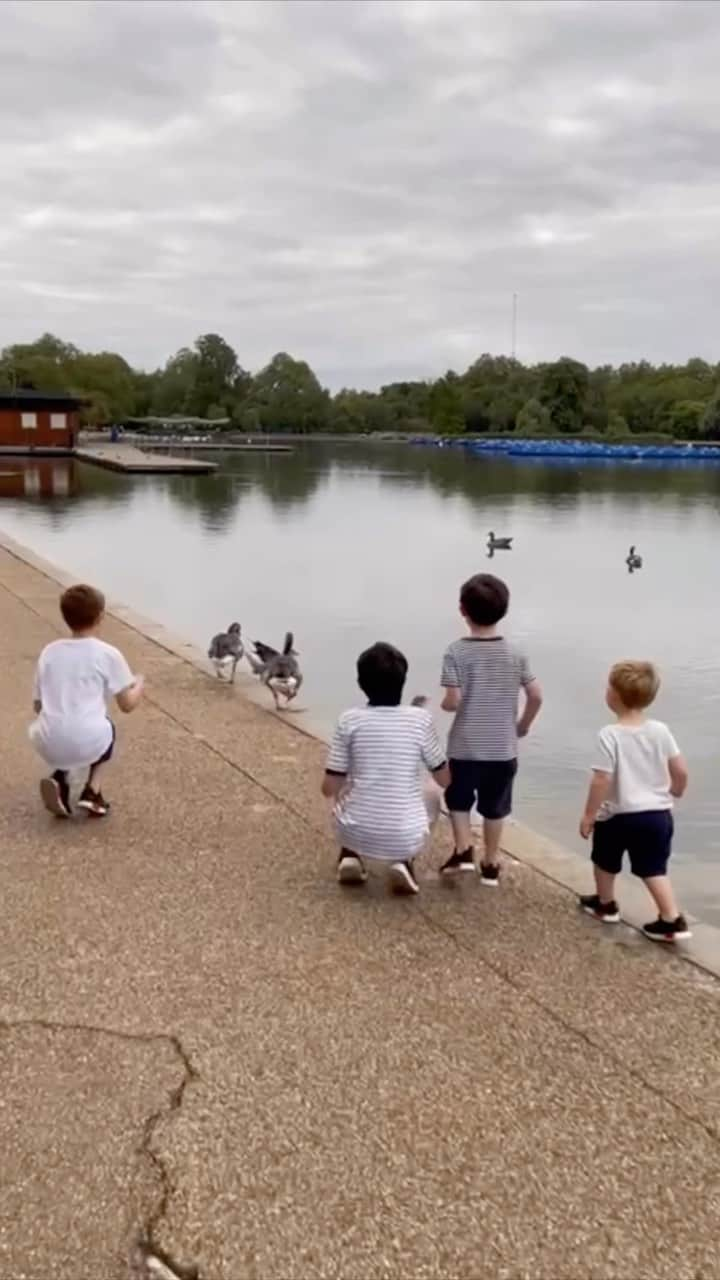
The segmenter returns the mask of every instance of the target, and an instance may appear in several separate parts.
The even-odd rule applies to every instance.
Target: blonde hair
[[[645,661],[624,660],[613,665],[609,677],[609,684],[627,710],[639,710],[648,707],[656,698],[660,685],[660,678],[657,670],[651,662]]]

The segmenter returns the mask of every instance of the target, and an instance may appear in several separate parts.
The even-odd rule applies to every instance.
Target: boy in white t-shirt
[[[599,734],[595,762],[585,808],[580,824],[580,835],[586,840],[591,834],[596,893],[579,898],[583,910],[610,924],[621,919],[614,895],[615,880],[627,851],[633,874],[642,878],[658,909],[658,918],[643,927],[645,935],[655,941],[672,942],[691,937],[688,923],[679,910],[667,872],[673,834],[673,798],[681,798],[687,788],[688,770],[672,733],[663,722],[645,718],[644,711],[656,698],[660,683],[656,669],[650,662],[622,661],[611,668],[606,695],[607,706],[616,714],[617,722],[604,728]]]
[[[432,821],[439,812],[440,792],[427,793],[425,786],[428,770],[441,788],[449,785],[449,769],[430,714],[422,705],[400,705],[409,664],[403,654],[388,643],[377,643],[361,654],[357,662],[358,684],[368,700],[367,706],[342,713],[331,742],[322,789],[323,795],[335,801],[334,816],[340,848],[337,874],[341,885],[362,884],[368,879],[362,857],[388,863],[390,886],[400,893],[415,894],[419,888],[413,863],[427,842]]]
[[[59,608],[72,636],[49,643],[39,657],[34,683],[33,706],[36,717],[29,730],[32,743],[45,762],[54,769],[52,775],[42,780],[40,790],[45,807],[58,818],[71,817],[69,770],[88,768],[87,780],[78,802],[92,817],[104,817],[110,808],[98,785],[99,770],[112,758],[115,735],[114,726],[107,713],[107,700],[114,697],[121,711],[128,713],[135,709],[142,697],[143,678],[133,676],[124,657],[117,649],[98,638],[97,633],[104,617],[105,601],[102,594],[90,586],[78,585],[64,591]]]

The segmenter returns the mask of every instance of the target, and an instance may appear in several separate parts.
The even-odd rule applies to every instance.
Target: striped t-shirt
[[[448,755],[452,760],[507,761],[517,756],[517,737],[518,701],[520,688],[529,685],[533,679],[526,656],[503,637],[483,637],[467,636],[450,645],[444,656],[441,681],[443,687],[461,689],[461,702],[448,736]]]
[[[420,852],[428,834],[428,820],[423,794],[424,768],[431,771],[439,769],[446,759],[429,712],[422,708],[407,706],[368,706],[347,711],[341,715],[331,743],[326,768],[329,773],[348,776],[348,788],[339,799],[334,812],[338,837],[342,846],[367,857],[393,861],[411,859]]]

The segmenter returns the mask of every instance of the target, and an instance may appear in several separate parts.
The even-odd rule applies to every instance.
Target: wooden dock
[[[217,471],[217,464],[209,460],[147,453],[133,445],[122,443],[114,443],[88,447],[82,446],[74,451],[74,457],[80,461],[122,473],[139,474],[209,474]]]
[[[212,442],[188,441],[180,439],[167,441],[155,440],[143,441],[143,448],[152,451],[169,448],[175,451],[254,453],[281,453],[285,454],[293,452],[291,446],[278,443],[260,443],[228,442],[222,443]]]

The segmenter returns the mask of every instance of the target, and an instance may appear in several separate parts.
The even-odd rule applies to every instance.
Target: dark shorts
[[[95,767],[108,762],[112,758],[114,750],[116,737],[116,731],[114,723],[110,721],[112,732],[112,736],[110,744],[106,751],[91,767]]]
[[[478,812],[486,819],[503,819],[511,813],[513,784],[517,769],[517,760],[497,761],[477,761],[449,759],[451,782],[445,793],[446,805],[451,812],[468,813],[477,805]]]
[[[670,811],[655,810],[635,813],[621,814],[604,821],[597,822],[593,830],[592,862],[608,874],[618,874],[621,870],[624,853],[629,855],[631,870],[634,875],[644,879],[665,875],[670,855],[674,828],[673,817]]]

